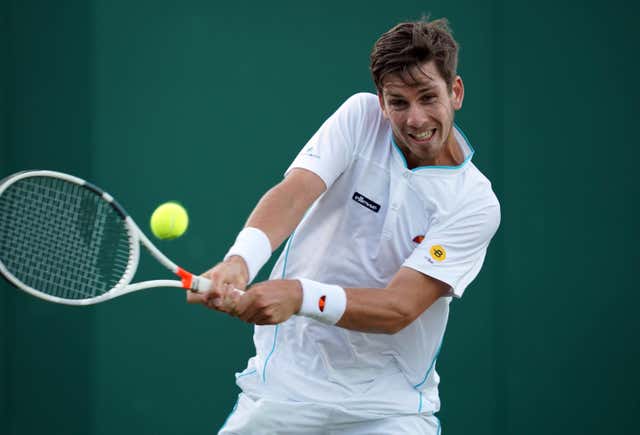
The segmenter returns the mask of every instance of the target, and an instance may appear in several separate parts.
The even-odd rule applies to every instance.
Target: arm
[[[367,332],[396,333],[411,323],[427,309],[438,299],[449,292],[450,285],[409,268],[401,268],[392,279],[388,286],[384,290],[356,288],[346,289],[347,295],[347,309],[337,325],[343,328]]]
[[[314,173],[305,169],[293,168],[285,179],[266,193],[261,199],[249,217],[245,227],[253,227],[261,229],[268,237],[271,243],[272,251],[276,249],[293,231],[300,222],[308,209],[322,193],[326,190],[326,186],[320,177]]]
[[[320,177],[312,172],[304,169],[292,169],[285,179],[266,193],[260,200],[251,214],[245,226],[257,228],[263,231],[268,238],[273,252],[291,233],[299,223],[307,210],[320,195],[326,190],[326,186]],[[227,297],[228,286],[243,289],[247,286],[249,275],[247,266],[243,258],[238,256],[231,256],[225,261],[215,266],[204,274],[212,281],[212,290],[203,294],[187,292],[187,302],[192,303],[202,303],[212,308],[228,311],[221,306],[222,298]]]
[[[345,288],[347,299],[346,311],[336,325],[347,329],[368,332],[394,334],[410,324],[437,300],[449,292],[449,285],[412,269],[403,267],[396,274],[385,289],[358,288]],[[274,324],[281,323],[299,311],[302,301],[302,289],[298,280],[272,280],[254,285],[247,293],[235,299],[234,315],[247,322],[259,324]]]

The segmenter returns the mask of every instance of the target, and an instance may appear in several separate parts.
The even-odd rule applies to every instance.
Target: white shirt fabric
[[[439,409],[438,376],[435,367],[447,322],[451,297],[461,297],[482,266],[488,245],[500,222],[499,204],[488,180],[471,162],[473,149],[457,126],[455,136],[465,155],[464,163],[454,167],[431,166],[408,169],[404,157],[393,140],[389,122],[383,117],[376,94],[360,93],[348,99],[322,126],[304,147],[288,169],[303,168],[314,172],[324,180],[328,189],[313,205],[288,241],[271,274],[271,278],[305,278],[346,287],[384,288],[401,267],[409,267],[451,285],[450,296],[439,299],[410,325],[394,335],[357,332],[324,324],[306,317],[295,316],[278,326],[255,326],[254,341],[257,351],[245,371],[237,375],[237,382],[246,394],[302,402],[330,402],[346,408],[357,418],[378,418],[397,414],[434,413]]]

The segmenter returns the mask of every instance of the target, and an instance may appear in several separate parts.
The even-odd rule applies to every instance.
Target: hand
[[[231,256],[226,261],[222,262],[203,274],[203,276],[211,280],[211,287],[208,291],[201,293],[187,292],[187,303],[199,303],[209,308],[229,313],[233,307],[233,295],[238,293],[234,289],[245,290],[249,275],[245,260],[238,256]]]
[[[252,286],[250,289],[243,294],[235,294],[231,295],[233,308],[230,314],[237,317],[246,322],[261,325],[274,324],[278,324],[283,322],[299,311],[302,303],[302,288],[299,280],[270,280]]]

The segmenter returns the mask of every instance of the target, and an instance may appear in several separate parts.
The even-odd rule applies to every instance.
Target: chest
[[[361,159],[355,161],[351,168],[336,182],[334,195],[330,200],[341,209],[340,218],[340,232],[359,245],[371,255],[380,255],[380,252],[387,252],[399,258],[406,258],[425,237],[434,222],[443,218],[451,203],[443,189],[448,188],[437,181],[433,183],[408,170],[400,170],[381,164],[377,164],[367,160]]]

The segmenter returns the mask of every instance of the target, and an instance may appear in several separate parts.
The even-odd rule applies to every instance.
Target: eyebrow
[[[426,85],[419,87],[418,92],[422,93],[426,92],[430,92],[436,90],[437,88],[436,86],[432,85]],[[390,97],[403,98],[404,98],[404,96],[400,94],[395,93],[392,91],[388,91],[387,95]]]

